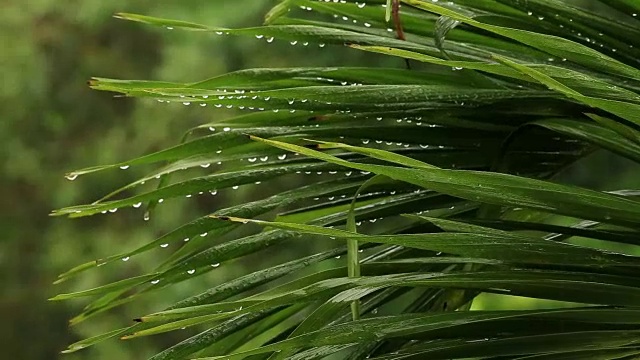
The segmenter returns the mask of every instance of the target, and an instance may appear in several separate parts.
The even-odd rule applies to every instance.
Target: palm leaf
[[[90,289],[63,293],[52,300],[95,297],[71,322],[78,323],[216,270],[218,265],[270,250],[285,249],[304,241],[303,251],[285,262],[246,264],[250,272],[159,309],[152,306],[134,324],[72,344],[65,352],[74,352],[113,337],[135,338],[189,327],[200,331],[152,357],[156,359],[314,359],[318,358],[435,359],[627,359],[640,355],[637,275],[640,204],[634,191],[605,192],[564,183],[558,175],[570,165],[596,151],[606,150],[639,163],[640,85],[640,5],[633,1],[461,0],[454,3],[422,0],[313,1],[283,0],[266,15],[267,25],[234,29],[126,13],[116,17],[149,25],[194,31],[193,36],[250,36],[266,42],[285,41],[302,48],[313,45],[334,50],[343,47],[404,60],[413,68],[363,67],[260,69],[243,70],[193,83],[93,78],[90,87],[148,101],[244,111],[244,115],[212,121],[187,130],[178,145],[117,163],[77,170],[66,175],[70,179],[132,166],[156,166],[148,174],[92,202],[53,211],[56,216],[81,217],[144,207],[145,219],[153,221],[153,213],[166,199],[215,195],[239,188],[277,185],[273,193],[256,191],[256,200],[212,210],[140,247],[82,264],[59,276],[60,283],[104,265],[108,267],[158,249],[167,254],[149,271]],[[566,309],[469,310],[481,292],[569,302]],[[597,246],[603,242],[626,249],[617,253]],[[334,257],[346,255],[347,262],[336,266]],[[399,10],[399,17],[390,15],[392,5]]]

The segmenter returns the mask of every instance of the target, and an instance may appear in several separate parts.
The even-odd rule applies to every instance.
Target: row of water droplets
[[[215,99],[213,99],[208,95],[189,95],[177,95],[180,99],[173,99],[164,97],[155,100],[160,103],[170,103],[179,102],[186,106],[196,103],[203,107],[211,103],[217,108],[224,107],[228,109],[235,108],[239,110],[260,111],[265,111],[266,107],[261,107],[255,106],[214,103]],[[268,102],[272,100],[272,96],[256,94],[251,91],[241,90],[235,89],[231,95],[217,95],[218,100],[248,100],[263,102]],[[289,105],[314,103],[320,105],[335,105],[329,101],[312,100],[305,98],[289,98],[287,99],[276,99],[282,103],[286,102]],[[358,82],[352,82],[340,79],[334,79],[323,77],[315,77],[318,82],[344,86],[362,86],[365,84]],[[296,109],[275,108],[270,110],[276,113],[287,110],[291,113],[295,113]],[[336,113],[350,113],[350,110],[335,110]],[[219,93],[226,93],[231,91],[225,89],[215,91]],[[314,109],[304,111],[311,113],[315,113]]]
[[[405,117],[401,118],[391,119],[399,124],[403,123],[408,124],[412,124],[416,126],[424,126],[432,128],[441,127],[440,125],[434,124],[424,123],[421,117]],[[400,142],[387,141],[379,140],[361,139],[362,144],[366,145],[373,141],[377,144],[385,144],[389,146],[394,145],[408,147],[411,145]],[[257,162],[259,160],[266,163],[269,159],[269,155],[268,156],[248,157],[246,160],[251,163]],[[79,177],[80,173],[70,173],[64,176],[65,178],[71,181],[75,180]],[[300,128],[311,127],[319,128],[320,124],[313,124],[309,125],[301,125]],[[275,157],[279,160],[284,160],[287,158],[287,154],[280,154]],[[126,170],[130,168],[130,165],[125,164],[118,166],[121,170]],[[223,132],[228,132],[233,129],[227,125],[221,128]],[[207,168],[211,166],[211,162],[198,165],[203,168]],[[218,130],[214,126],[208,127],[209,131],[214,132]],[[380,116],[375,118],[376,121],[383,121],[384,117]],[[223,149],[218,149],[215,154],[221,154]],[[429,145],[418,145],[422,148],[429,148]],[[161,175],[159,174],[154,177],[158,180]],[[177,170],[185,170],[188,168],[184,167]],[[345,139],[345,136],[340,136],[340,139]],[[134,207],[138,207],[141,205],[135,204]],[[138,184],[143,184],[146,182],[142,181]],[[221,165],[221,160],[216,164]],[[445,148],[441,146],[438,148]],[[295,154],[294,155],[299,156],[299,154]]]
[[[577,37],[586,42],[593,45],[597,45],[601,48],[607,49],[614,53],[618,51],[618,48],[609,47],[602,43],[598,42],[598,39],[588,37],[583,35],[581,31],[569,27],[562,23],[558,23],[558,27],[562,29],[568,29],[571,33],[576,35]],[[535,16],[538,20],[543,21],[546,19],[543,15],[537,15],[532,11],[527,11],[527,15],[531,16]],[[563,20],[562,16],[556,13],[554,16],[558,21]],[[570,23],[574,23],[574,19],[570,18],[565,19]],[[597,32],[599,37],[603,37],[605,34],[601,32]],[[633,18],[639,15],[636,13],[632,13]],[[548,61],[555,61],[555,58],[549,58]],[[634,47],[631,43],[627,47],[632,48]],[[561,61],[567,61],[567,58],[562,58]]]

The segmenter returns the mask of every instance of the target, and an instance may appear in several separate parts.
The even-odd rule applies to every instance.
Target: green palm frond
[[[267,42],[286,41],[297,46],[341,47],[398,58],[398,68],[357,67],[261,69],[242,70],[191,84],[94,78],[92,88],[164,103],[239,110],[246,114],[189,128],[177,146],[113,164],[69,172],[68,179],[113,169],[147,165],[157,166],[145,176],[91,203],[57,210],[52,215],[84,217],[133,206],[152,218],[156,207],[169,198],[207,196],[242,186],[279,184],[278,191],[261,193],[259,199],[213,210],[140,247],[86,263],[60,275],[59,283],[85,272],[161,248],[173,251],[152,271],[91,289],[57,295],[53,300],[93,297],[73,324],[211,272],[223,263],[271,249],[285,249],[295,243],[320,244],[297,258],[275,265],[250,264],[252,272],[219,284],[163,309],[152,309],[135,324],[70,345],[69,353],[114,337],[133,338],[187,328],[206,329],[158,353],[151,359],[366,359],[631,359],[640,356],[640,258],[634,255],[640,242],[640,204],[637,190],[604,192],[563,183],[558,174],[587,155],[602,149],[640,163],[640,2],[629,0],[570,1],[550,0],[465,0],[339,1],[283,0],[268,13],[265,26],[235,29],[122,13],[118,17],[155,26],[201,32],[193,36],[251,36]],[[569,302],[564,309],[476,310],[470,307],[481,292]],[[593,243],[626,246],[624,254]],[[346,255],[346,262],[338,263],[333,258]]]

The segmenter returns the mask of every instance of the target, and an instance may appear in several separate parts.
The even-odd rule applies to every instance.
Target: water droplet
[[[158,203],[163,203],[164,201],[164,199],[160,198],[159,200],[158,198]]]
[[[237,185],[233,186],[232,187],[233,190],[236,190],[240,187]]]
[[[215,268],[220,266],[220,263],[215,263],[213,264],[210,265]]]
[[[162,244],[160,246],[161,248],[165,248],[169,246],[169,244],[167,243]]]
[[[187,238],[186,238],[182,241],[187,242],[191,239]]]
[[[120,166],[120,169],[125,170],[129,168],[131,166],[127,165],[122,165],[124,166]]]
[[[292,45],[296,45],[297,43],[297,41],[291,41],[290,44]]]
[[[158,279],[154,280],[153,281],[152,279],[151,284],[155,284],[154,285],[159,283],[161,281]]]
[[[281,154],[283,155],[279,155],[276,157],[280,160],[285,160],[287,156],[286,154]]]
[[[119,209],[115,208],[113,209],[107,210],[111,213],[114,213]]]
[[[229,127],[224,127],[223,130],[225,132],[227,132],[231,130],[231,128]]]
[[[251,163],[253,163],[257,161],[257,158],[248,158],[247,160]]]
[[[211,167],[210,166],[211,164],[209,163],[205,163],[207,164],[201,164],[200,167],[205,168]]]
[[[145,221],[149,221],[150,219],[150,215],[149,211],[146,211],[143,216],[143,220]]]
[[[138,208],[141,207],[142,203],[143,202],[140,202],[136,203],[132,205],[134,208]]]
[[[66,179],[71,181],[75,180],[78,176],[78,174],[72,174],[74,173],[65,175],[65,177]]]
[[[206,235],[209,233],[205,232],[199,235],[202,237],[208,236]]]
[[[191,275],[195,273],[196,270],[195,269],[191,269],[186,272]]]
[[[129,260],[131,258],[128,256],[124,257],[121,259],[121,260],[125,262]]]

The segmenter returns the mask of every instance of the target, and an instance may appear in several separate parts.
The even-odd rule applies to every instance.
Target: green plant
[[[635,191],[602,192],[561,183],[556,176],[569,165],[598,149],[605,149],[637,162],[640,158],[640,55],[640,3],[630,0],[595,0],[587,4],[552,0],[458,0],[454,2],[403,0],[387,24],[383,0],[365,2],[284,0],[267,15],[267,26],[243,29],[227,29],[131,14],[117,16],[157,26],[217,34],[250,35],[270,42],[277,39],[304,46],[346,45],[355,49],[407,59],[411,68],[305,68],[244,70],[191,84],[152,81],[92,80],[93,89],[194,106],[234,107],[250,114],[204,124],[188,131],[179,145],[129,161],[71,172],[68,178],[103,170],[167,162],[163,167],[89,205],[68,207],[53,214],[81,217],[147,203],[147,216],[162,199],[189,196],[260,182],[260,189],[290,187],[247,203],[216,210],[177,229],[140,248],[79,266],[60,276],[60,282],[89,269],[169,246],[177,249],[152,272],[93,289],[58,295],[54,300],[98,295],[76,322],[214,270],[219,264],[273,247],[286,248],[297,242],[326,245],[325,249],[239,277],[136,320],[140,323],[73,344],[68,351],[75,351],[111,337],[131,338],[206,324],[208,329],[157,354],[153,359],[180,359],[196,357],[299,359],[323,358],[436,359],[468,358],[569,359],[630,359],[640,355],[640,292],[637,257],[600,248],[596,244],[625,244],[632,253],[640,240],[640,205]],[[493,293],[572,302],[570,308],[486,311],[469,310],[478,293]],[[156,190],[129,192],[158,177]],[[256,232],[219,238],[247,227]],[[331,259],[346,254],[346,265]]]

